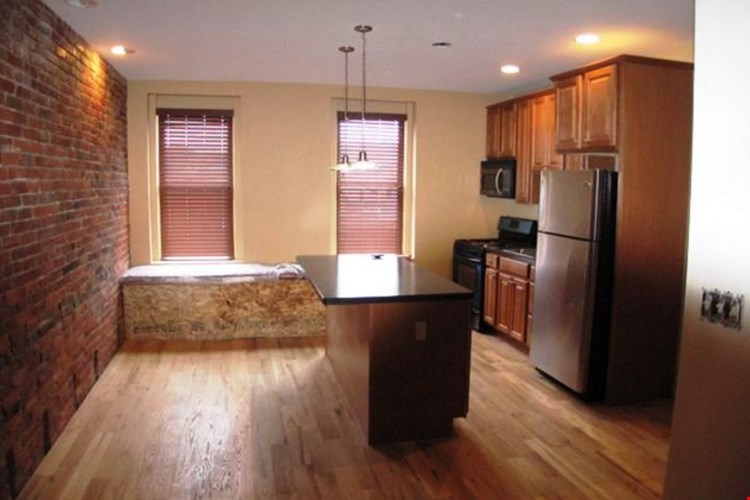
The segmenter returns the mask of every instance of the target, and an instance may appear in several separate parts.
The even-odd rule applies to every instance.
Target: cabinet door
[[[531,187],[530,179],[532,154],[531,150],[532,146],[532,105],[530,100],[526,99],[518,102],[516,105],[517,139],[516,154],[516,201],[520,203],[527,203],[531,202],[531,195],[530,191]]]
[[[549,93],[544,99],[541,111],[545,117],[545,127],[544,132],[547,152],[546,154],[547,164],[549,168],[559,169],[563,169],[563,156],[556,151],[556,93]]]
[[[500,111],[500,144],[499,157],[515,157],[516,153],[516,103],[509,103],[501,106]]]
[[[514,279],[512,282],[512,317],[509,330],[509,335],[519,341],[524,342],[526,333],[528,284],[525,280]]]
[[[528,287],[527,310],[527,319],[526,330],[525,343],[530,346],[531,340],[533,320],[533,315],[534,297],[535,285],[533,281],[530,281]]]
[[[497,320],[495,325],[496,329],[504,333],[509,333],[512,321],[513,307],[513,296],[515,291],[514,287],[513,278],[507,275],[499,274],[498,277],[497,315]]]
[[[561,168],[561,159],[555,150],[555,93],[551,93],[538,96],[532,100],[532,126],[533,130],[532,141],[532,168],[536,169],[549,168]]]
[[[581,127],[580,118],[581,94],[581,83],[582,77],[579,75],[556,82],[556,148],[559,150],[571,150],[578,149],[581,143],[580,138],[580,131]]]
[[[516,113],[515,102],[501,103],[487,108],[487,158],[502,158],[515,157],[516,139]]]
[[[498,104],[487,108],[486,148],[486,158],[495,158],[499,157],[500,145],[500,108]]]
[[[616,147],[617,124],[617,65],[612,65],[587,72],[583,75],[582,120],[582,148],[612,149]]]
[[[497,323],[497,301],[498,279],[498,272],[494,269],[487,268],[485,275],[484,304],[484,309],[483,318],[486,323],[493,326]]]
[[[531,161],[531,173],[529,177],[529,203],[539,203],[540,170],[544,168],[551,168],[558,169],[562,168],[562,156],[555,151],[556,144],[555,140],[556,114],[556,100],[554,92],[533,97],[531,105],[532,120]]]

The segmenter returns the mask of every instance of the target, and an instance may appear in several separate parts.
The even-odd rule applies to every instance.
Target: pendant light
[[[345,66],[345,102],[344,121],[345,123],[349,121],[348,109],[349,103],[348,67],[348,60],[349,54],[355,50],[352,46],[341,46],[338,50],[344,54]],[[354,168],[350,160],[348,153],[342,152],[339,163],[331,168],[331,170],[340,171],[350,170]]]
[[[360,170],[376,168],[375,162],[369,161],[365,146],[365,120],[367,100],[366,91],[366,34],[374,29],[368,25],[357,25],[353,29],[362,36],[362,102],[361,125],[361,130],[362,140],[361,149],[358,154],[358,159],[353,165],[354,168]]]

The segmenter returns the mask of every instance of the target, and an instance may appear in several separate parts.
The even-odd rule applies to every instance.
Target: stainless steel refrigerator
[[[571,171],[545,170],[541,173],[540,211],[538,232],[533,326],[529,358],[538,369],[588,399],[603,399],[606,388],[606,373],[612,291],[616,210],[617,172],[602,170]]]

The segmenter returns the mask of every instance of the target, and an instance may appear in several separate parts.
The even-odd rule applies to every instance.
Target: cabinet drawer
[[[485,257],[485,261],[486,265],[488,268],[497,269],[499,264],[499,260],[500,258],[498,254],[487,253]]]
[[[529,274],[529,264],[515,260],[507,258],[501,257],[499,260],[499,267],[500,271],[516,276],[523,278],[528,278]]]

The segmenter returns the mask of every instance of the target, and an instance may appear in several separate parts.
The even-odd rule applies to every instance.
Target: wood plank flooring
[[[672,406],[668,400],[618,408],[584,404],[532,369],[525,355],[500,338],[474,333],[469,417],[455,420],[453,439],[369,447],[326,358],[321,339],[276,339],[211,342],[130,342],[118,353],[21,494],[22,499],[115,499],[378,498],[602,498],[625,499],[660,498],[665,474]]]

